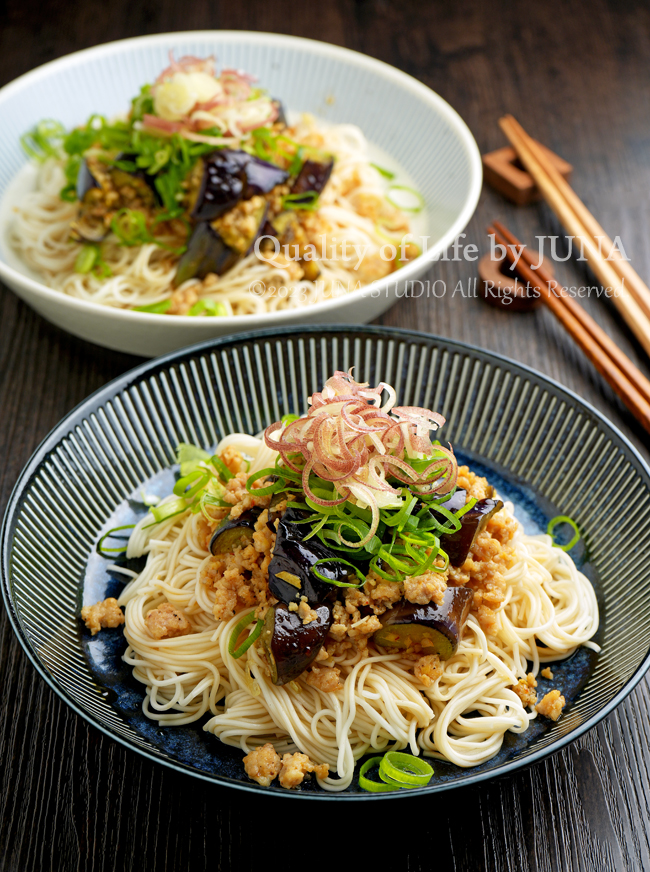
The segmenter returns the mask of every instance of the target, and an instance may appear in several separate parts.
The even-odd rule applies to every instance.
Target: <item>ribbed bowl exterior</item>
[[[634,448],[598,413],[562,387],[524,367],[464,344],[420,334],[382,328],[327,327],[251,334],[189,349],[144,365],[97,392],[61,422],[36,453],[17,484],[8,509],[2,535],[3,589],[10,615],[23,647],[46,680],[75,710],[110,735],[149,756],[210,780],[256,790],[244,777],[195,770],[162,750],[129,724],[107,700],[89,666],[81,646],[80,591],[87,561],[111,513],[150,477],[173,464],[176,443],[183,441],[210,447],[231,431],[257,432],[286,413],[304,413],[307,399],[334,370],[354,368],[355,378],[375,384],[382,380],[395,386],[401,404],[438,409],[448,419],[439,437],[487,468],[495,470],[578,522],[596,578],[601,615],[600,643],[604,646],[583,689],[557,724],[518,751],[514,758],[481,767],[481,771],[463,770],[425,790],[438,790],[497,775],[554,751],[590,727],[623,698],[647,669],[650,643],[650,613],[645,606],[650,590],[650,474]],[[342,797],[368,796],[353,786]]]

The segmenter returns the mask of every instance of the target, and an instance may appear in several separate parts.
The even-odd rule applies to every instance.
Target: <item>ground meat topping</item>
[[[469,469],[466,465],[462,465],[458,469],[457,487],[466,490],[468,497],[480,500],[493,497],[494,492],[493,487],[489,485],[486,479],[477,475]]]
[[[167,601],[157,608],[149,611],[145,617],[145,623],[150,634],[154,639],[159,640],[187,635],[192,632],[192,626],[181,607],[176,607]]]
[[[376,615],[369,615],[351,624],[348,630],[348,635],[352,638],[363,636],[367,637],[373,634],[382,627],[381,623]]]
[[[443,670],[439,655],[435,654],[431,654],[420,657],[416,663],[414,669],[414,675],[425,687],[429,687],[436,680],[442,675]]]
[[[371,571],[367,578],[363,591],[367,599],[370,606],[376,615],[382,614],[388,609],[392,608],[392,605],[402,599],[404,594],[404,587],[401,583],[389,582],[382,579]]]
[[[545,667],[545,668],[541,670],[541,675],[545,678],[551,680],[552,680],[554,676],[553,673],[549,667]]]
[[[554,721],[558,720],[566,703],[565,699],[557,689],[553,689],[542,698],[541,702],[536,707],[537,711],[544,716]]]
[[[265,508],[260,514],[255,524],[252,543],[242,547],[235,547],[233,551],[213,555],[203,566],[200,577],[203,583],[215,588],[216,594],[213,610],[215,618],[228,620],[243,608],[256,605],[263,608],[268,604],[268,569],[272,556],[272,551],[275,541],[275,535],[267,528],[268,512]]]
[[[226,466],[233,475],[237,474],[241,471],[243,463],[243,457],[241,453],[232,446],[228,446],[221,452],[220,457]]]
[[[449,567],[448,580],[450,585],[465,585],[473,590],[474,596],[471,611],[477,616],[483,630],[488,634],[496,632],[496,612],[504,600],[506,586],[505,573],[516,561],[516,553],[513,547],[491,534],[493,529],[500,535],[508,535],[516,529],[516,521],[511,528],[509,516],[502,510],[491,519],[486,528],[476,537],[468,556],[462,567]],[[495,526],[490,523],[500,516]]]
[[[532,673],[529,673],[526,677],[519,680],[518,683],[510,688],[520,699],[525,708],[536,704],[537,698],[537,694],[534,688],[538,685]]]
[[[246,756],[242,758],[247,776],[263,786],[268,787],[281,771],[282,763],[280,756],[276,752],[272,743],[267,743],[253,750]]]
[[[115,598],[110,597],[102,601],[95,604],[96,605],[82,607],[81,616],[93,636],[103,628],[114,628],[124,623],[126,619]]]
[[[438,605],[442,604],[447,584],[445,573],[441,573],[430,571],[418,576],[404,578],[404,594],[406,599],[412,603],[425,605],[433,601]]]
[[[254,507],[268,508],[271,498],[269,495],[258,495],[254,493],[249,493],[245,486],[249,475],[244,471],[240,471],[230,479],[226,485],[222,500],[231,504],[230,519],[236,519],[245,511]],[[253,492],[257,488],[265,485],[261,482],[256,482],[252,487]]]
[[[311,670],[304,673],[305,681],[311,686],[326,693],[335,692],[343,688],[343,684],[340,679],[340,669],[336,667],[318,667],[314,666]]]
[[[317,619],[318,615],[316,611],[310,607],[306,596],[302,596],[297,609],[298,615],[302,621],[303,625],[307,625]]]
[[[280,783],[282,787],[289,789],[299,786],[304,779],[304,776],[314,771],[318,778],[324,779],[329,773],[329,766],[326,764],[313,764],[307,755],[300,753],[284,754],[282,761],[282,766],[279,777]]]

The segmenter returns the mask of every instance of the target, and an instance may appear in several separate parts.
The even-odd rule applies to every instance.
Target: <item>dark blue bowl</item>
[[[603,416],[565,388],[517,363],[458,342],[397,329],[340,326],[262,331],[198,345],[142,365],[96,392],[63,420],[40,446],[23,472],[10,499],[1,535],[3,594],[12,624],[26,653],[48,684],[77,712],[108,735],[148,757],[193,776],[247,790],[314,799],[374,799],[439,791],[504,774],[559,750],[606,716],[635,686],[650,665],[650,614],[645,607],[650,586],[650,471],[635,449]],[[524,735],[507,734],[499,755],[472,770],[438,762],[429,787],[389,794],[368,794],[354,782],[344,793],[326,793],[313,783],[294,791],[260,787],[245,776],[241,752],[220,743],[197,724],[162,728],[142,715],[143,689],[120,658],[126,645],[120,628],[90,637],[78,618],[84,589],[96,600],[119,593],[123,581],[94,550],[101,530],[137,519],[141,488],[169,493],[175,445],[182,440],[209,447],[234,430],[255,433],[284,414],[305,412],[306,400],[334,370],[354,366],[356,379],[394,384],[401,404],[434,408],[448,418],[441,437],[453,444],[458,457],[489,478],[513,503],[528,532],[540,532],[555,514],[571,515],[582,530],[582,542],[571,554],[595,587],[600,608],[599,655],[582,648],[570,659],[553,666],[554,680],[569,702],[556,724],[538,718]],[[619,507],[614,525],[610,517],[614,505]],[[541,693],[551,688],[540,678]]]

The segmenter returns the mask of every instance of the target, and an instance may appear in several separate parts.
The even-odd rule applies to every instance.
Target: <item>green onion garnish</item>
[[[428,785],[434,773],[433,769],[426,761],[412,755],[395,751],[389,751],[381,757],[372,757],[361,766],[359,774],[359,784],[361,788],[370,792],[384,792],[397,789],[411,789]],[[366,777],[366,773],[375,766],[379,767],[378,772],[381,782],[374,781]]]
[[[387,180],[392,181],[396,177],[395,173],[387,169],[376,164],[371,162],[370,165],[380,173],[380,175],[387,179]]]
[[[555,517],[549,521],[547,528],[547,534],[553,538],[553,530],[560,524],[566,523],[574,530],[574,535],[568,543],[563,545],[554,540],[555,545],[565,551],[568,551],[574,547],[580,539],[581,535],[578,527],[576,523],[572,518],[563,515]]]
[[[157,314],[163,314],[167,312],[171,306],[171,300],[167,299],[159,302],[141,306],[133,307],[133,311]]]
[[[404,212],[416,214],[422,211],[426,204],[424,199],[420,193],[414,189],[408,186],[392,184],[389,188],[385,198],[388,202],[396,208]],[[391,196],[392,191],[401,191],[411,195],[415,202],[412,201],[405,204],[395,201]]]
[[[310,568],[311,572],[319,579],[338,587],[353,588],[358,588],[365,584],[366,578],[357,567],[345,559],[333,557],[334,558],[326,558],[317,560]],[[329,578],[315,568],[320,565],[332,564],[334,563],[343,564],[351,569],[361,581],[357,584],[344,582]]]
[[[99,255],[99,248],[95,245],[88,244],[82,246],[75,260],[74,271],[81,274],[88,274],[93,268]]]
[[[115,536],[116,532],[123,530],[130,530],[134,528],[134,523],[113,528],[101,537],[97,544],[96,549],[101,556],[113,556],[117,554],[125,553],[127,549],[126,545],[119,548],[107,548],[103,547],[103,544],[106,539],[113,538],[122,540],[123,539],[128,540],[129,536]]]
[[[21,144],[25,152],[31,157],[42,162],[49,157],[57,158],[61,156],[61,150],[64,140],[65,130],[62,124],[52,119],[44,119],[20,138]]]
[[[234,477],[232,472],[228,468],[221,458],[214,454],[210,461],[217,471],[220,478],[226,483]]]
[[[244,629],[255,620],[255,615],[253,610],[251,612],[243,616],[236,624],[232,631],[228,644],[228,652],[234,659],[238,659],[248,650],[261,634],[264,623],[261,619],[257,621],[257,625],[253,631],[239,647],[235,647],[238,639]]]
[[[197,301],[188,311],[188,316],[197,316],[205,312],[207,316],[222,317],[227,315],[227,311],[223,303],[217,302],[207,298],[204,298]]]
[[[307,191],[303,193],[291,193],[282,197],[281,203],[282,209],[293,210],[315,211],[318,207],[319,194],[314,191]]]

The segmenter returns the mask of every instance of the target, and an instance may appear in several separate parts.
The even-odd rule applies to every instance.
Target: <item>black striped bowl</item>
[[[311,798],[382,798],[359,790],[356,781],[343,794],[327,794],[311,784],[298,791],[259,788],[245,777],[240,752],[222,745],[198,725],[161,729],[141,715],[142,691],[120,659],[125,644],[120,629],[104,631],[91,640],[78,618],[84,594],[90,602],[117,593],[121,584],[94,550],[102,531],[133,519],[137,497],[143,487],[169,493],[175,444],[183,440],[209,447],[231,431],[257,432],[284,414],[305,412],[307,398],[335,370],[354,366],[357,379],[394,384],[401,404],[434,408],[448,418],[441,437],[452,442],[459,457],[486,475],[513,503],[529,532],[544,529],[549,518],[561,513],[575,518],[584,537],[572,554],[596,587],[601,611],[600,656],[583,649],[570,660],[553,668],[554,682],[570,701],[557,724],[535,722],[524,736],[508,736],[498,757],[470,771],[439,763],[430,787],[398,794],[436,791],[489,778],[535,761],[569,743],[613,709],[639,681],[649,665],[650,614],[644,606],[650,586],[650,472],[633,446],[597,412],[567,390],[519,364],[460,343],[416,333],[376,327],[320,327],[259,332],[197,346],[145,364],[101,389],[66,417],[39,448],[18,481],[7,510],[1,540],[3,593],[12,624],[28,656],[47,683],[78,713],[108,735],[149,758],[207,780],[244,789]],[[611,504],[625,505],[612,536]]]

